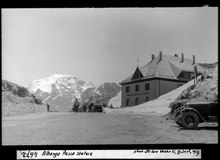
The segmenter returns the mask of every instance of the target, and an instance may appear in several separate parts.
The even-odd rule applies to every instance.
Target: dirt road
[[[173,121],[167,120],[163,117],[159,116],[115,113],[77,113],[79,114],[71,113],[59,113],[52,112],[48,113],[32,113],[24,115],[10,116],[2,117],[2,145],[52,145],[85,144],[157,144],[180,143],[218,143],[218,134],[217,127],[200,126],[199,130],[180,130],[178,126]]]

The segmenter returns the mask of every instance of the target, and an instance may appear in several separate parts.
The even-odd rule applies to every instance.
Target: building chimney
[[[184,61],[184,53],[181,53],[181,63],[185,62]]]
[[[155,56],[156,55],[152,54],[152,62],[154,60]]]
[[[192,65],[196,64],[195,63],[195,55],[193,55],[193,60]]]
[[[174,54],[175,57],[178,57],[178,54]]]
[[[162,51],[160,51],[159,54],[159,61],[163,60],[162,59]]]

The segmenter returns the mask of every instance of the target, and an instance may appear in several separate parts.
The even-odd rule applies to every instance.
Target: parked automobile
[[[95,112],[103,112],[103,106],[99,104],[95,104],[93,110]]]
[[[187,103],[180,107],[178,109],[175,114],[175,120],[178,125],[187,129],[195,129],[198,125],[199,123],[206,122],[214,122],[218,121],[218,116],[217,103],[209,102],[187,102]]]

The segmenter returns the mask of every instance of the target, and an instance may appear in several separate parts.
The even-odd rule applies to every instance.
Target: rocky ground
[[[211,69],[210,69],[203,74],[203,81],[201,77],[197,78],[197,82],[195,86],[191,86],[189,87],[185,90],[178,96],[177,100],[188,99],[191,101],[206,101],[213,102],[218,101],[218,64],[215,68]]]
[[[26,88],[13,83],[5,80],[2,80],[2,93],[1,97],[2,97],[1,101],[2,103],[1,107],[2,111],[2,116],[11,115],[23,114],[27,113],[38,112],[44,112],[46,111],[46,107],[43,105],[42,104],[41,100],[37,98],[32,94],[30,94],[28,90]]]
[[[31,113],[23,115],[9,116],[4,116],[2,119],[2,145],[57,145],[80,144],[159,144],[182,143],[218,143],[218,137],[217,124],[201,124],[197,130],[186,130],[179,128],[172,120],[166,120],[164,116],[148,115],[129,113],[116,112],[102,113],[77,113],[79,114],[72,113],[51,112],[47,113]]]

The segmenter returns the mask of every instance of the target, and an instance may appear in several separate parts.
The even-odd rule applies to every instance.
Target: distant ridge
[[[88,81],[81,80],[74,76],[68,75],[64,75],[56,74],[50,76],[46,78],[41,79],[32,81],[28,87],[28,90],[32,93],[37,97],[41,99],[44,104],[49,103],[56,108],[55,109],[55,110],[60,111],[67,111],[71,110],[73,103],[74,102],[76,98],[78,98],[82,105],[84,102],[92,102],[107,103],[110,99],[111,98],[118,94],[121,88],[117,83],[113,82],[107,82],[102,84],[97,87],[90,82]]]
[[[17,84],[10,82],[6,80],[2,80],[2,115],[9,115],[26,113],[35,112],[40,112],[45,111],[45,107],[41,105],[42,103],[42,101],[38,98],[37,98],[32,94],[28,91],[28,89]]]

